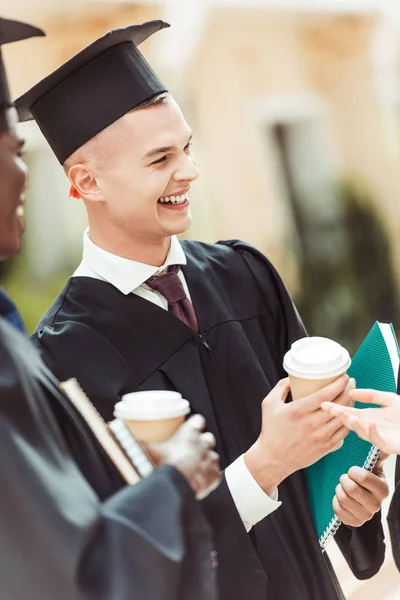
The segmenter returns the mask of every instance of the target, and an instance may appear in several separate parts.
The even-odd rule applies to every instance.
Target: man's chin
[[[174,220],[174,223],[165,223],[164,230],[169,236],[175,235],[179,235],[185,233],[190,227],[192,223],[192,217],[190,213],[189,213],[179,219]]]
[[[21,249],[21,239],[18,237],[13,240],[9,240],[7,244],[7,240],[0,241],[0,262],[5,261],[11,259],[19,253]]]

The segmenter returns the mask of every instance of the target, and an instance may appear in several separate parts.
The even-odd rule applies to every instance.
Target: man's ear
[[[103,201],[104,199],[96,179],[91,172],[89,167],[82,163],[78,163],[69,168],[67,175],[72,185],[80,197],[92,201]]]

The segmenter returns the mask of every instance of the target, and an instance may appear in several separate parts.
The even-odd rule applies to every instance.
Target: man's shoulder
[[[63,322],[85,322],[93,312],[101,312],[102,306],[108,302],[115,302],[117,297],[121,295],[119,291],[111,284],[102,280],[87,276],[72,276],[67,282],[65,286],[36,326],[35,333],[46,328],[52,328],[56,323]]]
[[[67,282],[64,287],[44,314],[37,325],[35,331],[42,328],[46,326],[52,326],[56,317],[56,316],[63,306],[68,293],[70,289],[72,280],[72,276]]]
[[[251,257],[264,261],[266,264],[270,264],[270,262],[263,253],[250,243],[236,239],[231,239],[227,240],[223,240],[213,243],[208,243],[195,240],[186,240],[180,241],[186,255],[196,258],[225,260],[234,261],[241,258],[244,254]]]

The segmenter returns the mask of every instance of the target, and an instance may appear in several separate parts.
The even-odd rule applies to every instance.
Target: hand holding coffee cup
[[[170,439],[163,443],[146,445],[146,449],[157,466],[168,464],[178,469],[187,480],[195,493],[197,499],[201,500],[217,487],[221,480],[221,474],[219,466],[219,456],[214,450],[216,441],[214,435],[209,432],[203,432],[205,427],[205,419],[200,415],[194,415],[185,422]]]
[[[337,419],[326,416],[321,408],[323,402],[337,402],[344,403],[350,383],[348,375],[342,375],[320,390],[293,402],[286,402],[286,398],[291,390],[289,378],[280,380],[262,402],[262,423],[260,435],[243,457],[251,474],[263,490],[269,495],[289,475],[314,463],[337,447],[348,433],[348,429]]]
[[[185,422],[185,418],[190,412],[190,405],[178,392],[161,390],[151,391],[135,392],[124,395],[114,408],[114,417],[123,420],[135,438],[145,445],[147,451],[156,465],[169,464],[180,471],[194,490],[197,499],[202,499],[217,487],[220,482],[219,456],[213,449],[215,445],[214,435],[208,432],[203,433],[205,425],[205,419],[199,415],[194,415]]]
[[[319,391],[346,373],[351,364],[351,360],[348,351],[335,341],[322,337],[307,337],[294,342],[284,358],[283,366],[289,377],[293,401],[297,400]],[[348,393],[355,385],[350,382],[341,403],[346,404],[352,402]],[[335,450],[343,446],[343,441],[338,444]]]

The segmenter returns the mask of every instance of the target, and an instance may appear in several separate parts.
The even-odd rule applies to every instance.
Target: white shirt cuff
[[[258,484],[249,471],[244,460],[244,455],[242,455],[225,469],[225,476],[227,484],[239,514],[242,520],[247,532],[249,532],[253,526],[278,508],[282,504],[278,499],[278,488],[274,489],[269,497]]]

